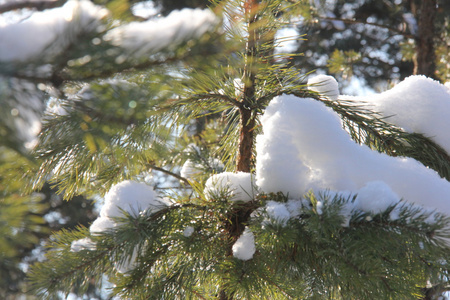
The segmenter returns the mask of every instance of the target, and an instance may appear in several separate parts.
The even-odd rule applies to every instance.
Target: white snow
[[[275,35],[275,46],[276,44],[275,52],[278,53],[289,53],[295,51],[298,46],[299,33],[295,26],[288,26],[290,27],[285,27],[278,30]]]
[[[232,247],[233,255],[236,258],[246,261],[252,259],[254,254],[256,250],[255,246],[255,242],[253,233],[247,228],[245,228],[245,229],[241,236],[240,236]]]
[[[107,33],[104,39],[110,41],[116,46],[122,47],[133,53],[137,56],[150,55],[165,49],[171,50],[181,44],[193,39],[197,39],[206,33],[214,31],[221,20],[209,9],[186,9],[188,8],[177,11],[173,11],[166,17],[153,19],[143,22],[133,22],[116,28]]]
[[[50,98],[47,104],[45,112],[47,115],[48,116],[64,116],[69,114],[67,107],[64,107],[59,99],[54,98]]]
[[[213,175],[206,182],[204,191],[207,196],[210,200],[214,194],[216,195],[228,190],[231,196],[230,201],[242,201],[247,202],[253,200],[256,194],[256,190],[252,174],[251,173],[239,172],[235,173],[227,172],[222,173]]]
[[[73,241],[71,244],[71,251],[74,252],[78,252],[82,250],[94,250],[96,245],[95,244],[90,238],[87,237],[82,239]]]
[[[160,201],[156,199],[156,195],[153,188],[144,183],[140,183],[135,181],[126,180],[112,187],[105,196],[105,203],[100,212],[100,217],[119,217],[123,216],[123,210],[129,213],[133,216],[138,216],[140,212],[144,211],[149,208],[156,208],[157,210],[166,205]]]
[[[156,198],[156,194],[152,188],[146,184],[130,180],[126,180],[114,185],[105,196],[105,202],[100,211],[100,216],[90,225],[90,231],[93,235],[102,233],[119,225],[114,218],[124,216],[124,211],[135,217],[147,211],[156,212],[165,207],[171,204],[168,200]],[[134,268],[137,255],[137,248],[135,248],[132,256],[123,260],[122,262],[115,264],[116,270],[121,273],[125,273]],[[86,238],[73,242],[71,250],[76,252],[85,249],[91,249],[88,247],[92,246]]]
[[[100,215],[91,225],[90,229],[91,233],[101,233],[118,225],[113,218],[124,216],[124,211],[136,217],[141,213],[151,209],[151,212],[155,212],[171,204],[166,200],[157,198],[156,194],[152,188],[146,184],[130,180],[126,180],[114,185],[105,196],[105,202],[100,211]]]
[[[298,199],[289,199],[287,203],[285,204],[287,209],[288,209],[291,218],[295,218],[299,216],[301,212],[301,210],[305,204],[302,200]]]
[[[282,203],[274,201],[268,201],[265,208],[266,212],[270,219],[282,225],[283,226],[285,226],[288,220],[290,219],[291,215],[285,203]]]
[[[193,234],[195,230],[194,227],[190,226],[188,226],[184,229],[183,234],[185,237],[189,237]]]
[[[308,89],[316,92],[329,99],[330,100],[337,100],[339,96],[339,90],[338,83],[334,77],[326,75],[318,75],[313,77],[312,77],[308,80],[307,85],[308,85]]]
[[[420,163],[410,158],[392,157],[377,152],[354,142],[342,127],[338,115],[319,101],[309,98],[301,98],[290,95],[283,95],[273,99],[267,108],[261,120],[264,133],[257,138],[256,184],[264,192],[276,192],[281,191],[288,194],[290,198],[300,198],[310,189],[317,191],[329,189],[339,191],[361,192],[358,202],[360,207],[376,212],[397,200],[396,196],[412,203],[422,205],[450,215],[450,182],[443,179],[434,171],[425,167]]]
[[[355,207],[365,212],[370,212],[375,214],[380,213],[384,211],[390,206],[394,205],[400,201],[400,199],[391,189],[385,182],[381,181],[371,181],[373,182],[368,182],[365,186],[358,190],[357,195],[355,202]],[[376,197],[373,196],[376,195]]]
[[[120,273],[124,274],[129,272],[133,270],[136,266],[137,264],[136,260],[138,255],[138,249],[139,248],[135,247],[131,256],[125,257],[121,261],[117,262],[114,262],[114,266],[116,270]]]
[[[416,75],[407,78],[389,90],[382,93],[363,97],[356,97],[341,95],[338,99],[351,100],[356,103],[367,104],[369,109],[378,112],[382,117],[387,117],[386,121],[398,126],[409,132],[421,133],[441,146],[450,156],[450,89],[446,86],[434,80],[421,75]]]
[[[180,171],[180,175],[185,178],[190,179],[195,178],[196,176],[201,174],[205,172],[205,167],[192,161],[191,159],[188,159],[183,165]],[[208,164],[214,171],[223,170],[224,166],[222,162],[218,159],[214,158],[209,158],[208,160]]]
[[[224,165],[219,159],[211,157],[207,157],[207,166],[203,166],[202,164],[194,162],[192,159],[187,159],[183,165],[180,171],[180,175],[185,178],[189,179],[193,179],[197,176],[205,172],[205,167],[211,168],[213,172],[218,173],[223,171]],[[196,144],[190,143],[183,152],[189,155],[193,155],[195,157],[201,156],[201,150]]]
[[[69,0],[66,4],[61,7],[34,13],[27,19],[21,22],[9,24],[0,24],[0,61],[6,62],[13,61],[25,61],[42,56],[43,52],[51,49],[52,54],[56,54],[61,52],[67,44],[71,42],[71,38],[77,36],[83,32],[95,30],[100,23],[99,21],[107,15],[107,11],[99,6],[95,6],[91,1],[83,1]],[[58,39],[58,36],[64,36],[64,39]]]
[[[196,163],[189,159],[183,164],[183,165],[180,171],[180,175],[185,178],[187,178],[189,179],[194,177],[200,173],[201,173],[201,171],[199,167]]]
[[[110,229],[114,228],[117,224],[113,219],[106,217],[99,217],[91,224],[90,229],[91,234],[100,234]]]

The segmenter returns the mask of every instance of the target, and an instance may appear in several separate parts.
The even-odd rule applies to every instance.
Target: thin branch
[[[120,244],[116,244],[114,245],[101,250],[95,255],[87,259],[86,258],[77,266],[71,269],[64,273],[60,274],[54,274],[58,277],[49,278],[49,281],[51,284],[53,286],[61,282],[62,280],[60,279],[64,278],[64,279],[69,277],[83,269],[89,266],[91,266],[97,261],[98,261],[107,254],[112,251],[123,246]]]
[[[109,114],[105,114],[99,110],[88,106],[82,101],[73,101],[73,102],[77,109],[91,116],[91,117],[101,119],[101,120],[116,123],[123,124],[129,126],[138,123],[138,120],[131,118],[125,119],[127,118],[120,118],[116,117],[113,115]]]
[[[42,11],[46,9],[54,8],[62,6],[68,0],[18,0],[14,1],[10,1],[0,5],[0,13],[3,13],[15,10],[27,8]]]
[[[289,294],[286,290],[281,287],[275,282],[268,277],[263,274],[258,275],[265,280],[270,284],[271,284],[277,288],[285,297],[289,297],[290,299],[294,299],[294,297]]]
[[[205,210],[209,207],[198,205],[193,203],[189,203],[183,204],[176,203],[176,204],[168,206],[153,213],[149,216],[149,221],[154,221],[163,216],[167,213],[180,209],[187,208],[194,208],[202,210]]]
[[[191,100],[210,99],[217,99],[222,100],[231,104],[234,106],[239,107],[242,105],[241,102],[237,101],[237,100],[230,97],[226,95],[220,94],[208,93],[204,93],[206,94],[197,94],[193,96],[188,98],[187,100]]]
[[[187,58],[187,56],[181,56],[177,57],[175,56],[173,57],[167,58],[163,60],[151,60],[141,63],[134,65],[130,65],[128,66],[124,65],[123,67],[119,66],[115,69],[103,70],[98,73],[93,73],[89,75],[85,76],[71,76],[66,72],[62,72],[61,76],[66,82],[67,80],[74,81],[86,81],[99,79],[106,78],[117,75],[119,73],[123,73],[139,71],[145,70],[151,67],[155,66],[164,65],[162,64],[177,62]]]
[[[329,17],[322,17],[318,16],[317,18],[321,20],[330,21],[339,21],[350,24],[360,24],[374,26],[381,28],[387,29],[399,35],[401,35],[407,38],[415,38],[414,35],[410,34],[407,33],[402,30],[397,29],[389,26],[377,23],[364,21],[363,20],[349,19],[345,19]]]
[[[190,183],[188,179],[170,171],[157,166],[149,163],[147,163],[146,166],[154,170],[159,171],[176,178],[181,181],[188,185],[190,185]]]
[[[123,73],[143,70],[147,69],[151,67],[173,62],[184,59],[186,57],[175,57],[160,61],[148,61],[140,64],[121,67],[114,69],[102,70],[97,73],[94,73],[83,76],[74,76],[70,74],[70,70],[66,70],[56,71],[50,76],[41,77],[37,76],[31,76],[23,74],[17,73],[7,72],[3,73],[4,75],[20,79],[24,79],[36,83],[40,83],[49,82],[56,86],[62,85],[61,83],[69,81],[89,81],[99,79],[107,78],[115,75],[119,73]]]

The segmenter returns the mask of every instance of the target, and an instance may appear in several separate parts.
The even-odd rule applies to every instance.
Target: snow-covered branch
[[[65,5],[63,4],[69,0],[10,0],[5,3],[1,4],[0,5],[0,13],[2,13],[24,8],[33,9],[40,11],[47,9],[59,7],[63,5]]]

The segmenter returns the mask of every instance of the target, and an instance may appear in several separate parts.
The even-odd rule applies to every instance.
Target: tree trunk
[[[245,54],[245,62],[243,76],[242,80],[244,85],[242,96],[238,107],[240,116],[239,140],[237,152],[236,171],[245,172],[251,172],[252,166],[254,135],[254,129],[256,122],[256,117],[252,110],[256,101],[255,84],[256,73],[255,66],[255,60],[257,56],[258,35],[255,23],[257,18],[258,0],[246,0],[244,4],[245,11],[245,15],[247,22],[248,37]],[[232,247],[244,230],[251,213],[255,209],[252,207],[244,206],[237,208],[229,214],[226,228],[229,242],[227,256],[233,256]],[[234,293],[227,294],[222,286],[217,296],[219,300],[230,300],[234,299]]]
[[[255,124],[255,120],[252,115],[252,111],[244,107],[240,109],[240,132],[238,154],[238,158],[236,167],[236,171],[247,172],[251,172],[252,162],[252,154],[254,134],[253,131]]]
[[[244,72],[242,80],[244,85],[243,95],[239,109],[240,117],[240,131],[237,160],[236,165],[236,171],[249,172],[251,171],[252,163],[252,154],[254,135],[255,118],[252,113],[252,107],[255,102],[255,77],[255,60],[257,56],[257,46],[258,40],[257,29],[255,23],[257,18],[258,0],[247,0],[245,4],[245,12],[248,22],[247,26],[248,30],[248,37],[246,49]]]
[[[417,23],[418,21],[418,28],[417,35],[415,39],[416,45],[416,51],[414,61],[414,74],[417,75],[421,74],[431,78],[437,79],[435,72],[436,70],[434,42],[435,32],[434,21],[437,10],[437,0],[422,0],[419,9]]]

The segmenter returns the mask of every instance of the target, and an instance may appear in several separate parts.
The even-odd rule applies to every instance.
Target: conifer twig
[[[189,180],[184,177],[181,176],[168,170],[164,169],[153,164],[147,163],[147,166],[152,169],[158,171],[162,172],[173,177],[178,179],[186,184],[190,185],[190,184]]]

